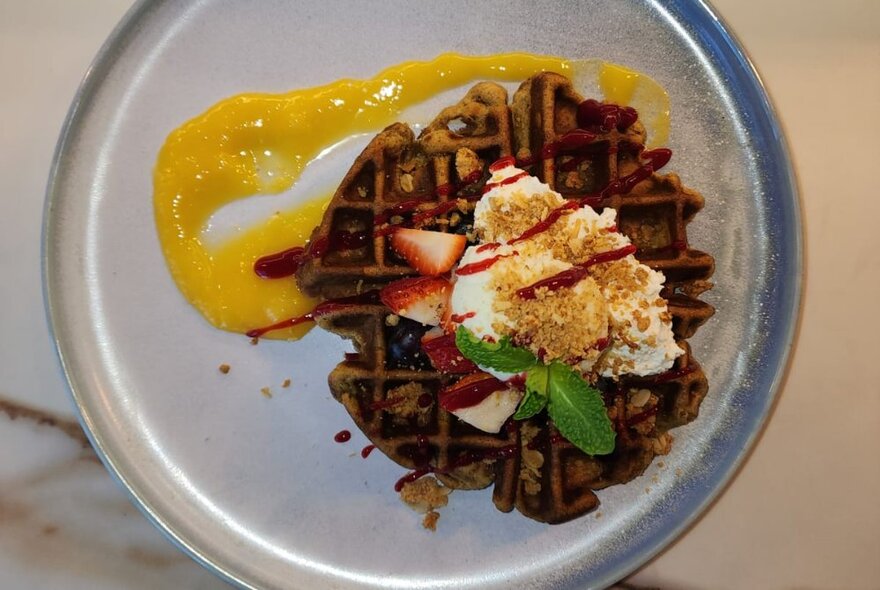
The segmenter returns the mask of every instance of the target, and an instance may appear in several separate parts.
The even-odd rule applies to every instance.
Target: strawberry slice
[[[396,314],[425,324],[435,326],[439,324],[448,306],[452,287],[450,281],[444,278],[424,276],[399,280],[392,283],[381,290],[379,299]]]
[[[426,333],[421,339],[422,349],[431,361],[435,369],[443,373],[456,374],[466,374],[479,371],[478,367],[468,359],[463,356],[455,344],[455,335],[444,333],[441,328],[434,328]]]
[[[420,275],[435,276],[448,272],[455,264],[461,256],[466,245],[466,236],[439,232],[406,228],[397,229],[392,235],[391,242],[393,249],[404,258]]]

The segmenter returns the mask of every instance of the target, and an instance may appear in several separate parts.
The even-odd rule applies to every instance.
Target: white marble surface
[[[737,32],[758,65],[780,111],[791,142],[801,185],[806,228],[807,272],[803,318],[793,362],[777,408],[755,451],[730,487],[701,520],[665,552],[627,580],[628,587],[695,588],[880,588],[880,364],[877,360],[880,318],[873,310],[880,299],[880,233],[875,229],[880,207],[874,176],[880,154],[876,137],[880,134],[880,4],[875,0],[806,3],[795,0],[718,0],[715,4]],[[40,288],[40,231],[44,186],[57,135],[75,88],[100,44],[130,4],[124,0],[0,2],[0,264],[0,490],[0,588],[211,588],[227,586],[180,553],[143,518],[100,465],[79,430],[49,336]]]

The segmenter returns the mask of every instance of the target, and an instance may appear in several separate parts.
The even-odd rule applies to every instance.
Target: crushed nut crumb
[[[425,529],[435,532],[440,515],[439,512],[432,510],[425,514],[422,524]]]
[[[231,368],[229,364],[224,363],[220,365],[219,364],[218,370],[223,374],[227,374],[229,373]]]
[[[459,180],[463,180],[476,172],[482,170],[483,164],[476,152],[468,148],[459,148],[455,155],[455,164],[456,170]]]
[[[400,498],[408,506],[415,511],[426,515],[422,525],[431,530],[436,530],[436,525],[439,515],[435,510],[448,504],[448,497],[452,490],[441,483],[433,476],[426,476],[404,485],[400,492]]]
[[[410,193],[414,190],[413,177],[410,173],[405,173],[400,176],[400,183],[401,189],[405,192]]]

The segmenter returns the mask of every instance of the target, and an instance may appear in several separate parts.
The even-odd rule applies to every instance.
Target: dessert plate
[[[704,3],[602,0],[575,7],[550,1],[490,3],[378,3],[193,0],[186,2],[138,2],[106,43],[82,84],[61,136],[49,185],[45,221],[45,292],[59,353],[85,428],[102,459],[147,516],[188,554],[226,579],[248,588],[418,588],[602,587],[626,575],[670,543],[715,498],[746,455],[769,412],[786,365],[798,313],[801,276],[801,233],[796,189],[785,142],[765,91],[738,43]],[[426,532],[390,488],[404,470],[376,453],[363,460],[358,452],[367,441],[357,432],[347,444],[334,443],[334,433],[352,426],[345,410],[330,398],[325,377],[349,345],[317,330],[298,343],[264,341],[252,347],[245,337],[212,329],[180,296],[164,264],[152,216],[152,167],[167,133],[222,98],[244,91],[280,92],[349,77],[365,77],[404,60],[427,59],[451,50],[471,55],[518,51],[610,60],[650,74],[668,90],[672,107],[671,169],[706,197],[706,207],[688,229],[692,244],[716,256],[715,288],[703,297],[718,313],[690,342],[709,378],[710,392],[695,423],[676,430],[673,451],[631,484],[601,491],[599,512],[560,526],[548,526],[494,510],[489,491],[453,494],[435,533]],[[366,139],[355,138],[327,154],[285,198],[292,202],[334,187]],[[274,207],[273,197],[260,197],[254,206]],[[233,366],[228,376],[216,370],[222,362]],[[259,393],[267,385],[276,393],[270,400]]]

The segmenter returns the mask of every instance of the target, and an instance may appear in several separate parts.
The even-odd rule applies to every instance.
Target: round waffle
[[[668,453],[672,440],[669,429],[693,420],[708,389],[707,379],[685,341],[714,313],[712,307],[698,299],[715,269],[712,256],[689,247],[685,228],[704,204],[701,195],[682,186],[676,174],[659,175],[642,161],[645,129],[638,121],[623,129],[590,128],[591,141],[575,148],[565,142],[566,135],[578,127],[578,108],[583,100],[566,77],[544,72],[522,83],[509,105],[505,89],[493,83],[477,83],[458,104],[443,110],[418,138],[403,124],[390,125],[370,142],[343,179],[310,243],[311,255],[296,276],[301,289],[312,296],[349,299],[325,308],[316,317],[319,326],[352,340],[359,354],[350,355],[331,372],[328,382],[335,398],[344,404],[356,424],[384,454],[412,471],[401,483],[431,473],[452,488],[473,489],[494,485],[493,500],[500,511],[516,509],[532,519],[553,523],[568,521],[598,506],[594,490],[629,481],[643,472],[656,455]],[[437,392],[460,377],[435,371],[426,358],[402,367],[389,354],[391,311],[369,292],[399,278],[416,274],[391,248],[389,236],[395,225],[471,234],[472,209],[490,175],[487,167],[498,158],[515,154],[520,164],[565,197],[599,209],[611,207],[618,211],[618,228],[637,246],[639,260],[666,275],[665,292],[677,342],[685,351],[669,372],[649,377],[598,381],[618,437],[613,454],[590,457],[562,438],[544,414],[523,422],[510,421],[497,435],[475,429],[437,406]]]

